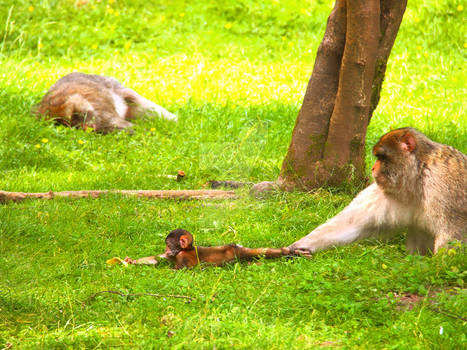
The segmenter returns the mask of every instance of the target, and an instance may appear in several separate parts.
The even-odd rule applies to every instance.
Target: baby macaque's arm
[[[145,257],[137,259],[133,259],[127,256],[127,257],[123,260],[129,264],[140,265],[154,265],[158,264],[158,260],[156,260],[156,256],[153,256]]]

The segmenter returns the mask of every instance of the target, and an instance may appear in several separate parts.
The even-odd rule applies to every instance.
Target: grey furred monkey
[[[467,156],[453,147],[435,142],[413,128],[400,128],[383,135],[372,150],[377,159],[372,169],[375,182],[358,194],[354,200],[338,214],[289,247],[291,252],[308,254],[335,246],[348,244],[359,239],[384,233],[394,233],[401,229],[407,230],[406,246],[409,252],[423,254],[436,253],[450,241],[455,239],[466,242],[467,234]]]

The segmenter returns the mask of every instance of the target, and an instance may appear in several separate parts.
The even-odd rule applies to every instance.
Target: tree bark
[[[387,65],[387,61],[396,38],[407,4],[407,0],[386,0],[381,2],[381,13],[380,18],[381,34],[376,61],[375,73],[374,78],[368,122],[369,123],[374,112],[379,102],[381,89],[385,74]]]
[[[40,193],[12,192],[0,191],[0,203],[5,203],[9,201],[15,201],[15,202],[28,199],[52,199],[57,197],[74,198],[97,198],[109,194],[118,194],[141,197],[161,199],[222,199],[235,198],[236,196],[234,191],[211,190],[81,190],[83,191],[46,192]]]
[[[337,93],[339,80],[339,74],[345,43],[346,21],[346,5],[345,0],[337,0],[328,20],[324,37],[318,49],[313,71],[309,81],[302,105],[297,118],[288,152],[283,162],[279,184],[287,190],[297,187],[306,188],[310,171],[310,161],[315,162],[323,158],[324,148],[328,133],[330,118],[332,114]]]
[[[373,112],[379,101],[387,61],[401,22],[406,6],[406,0],[337,0],[329,18],[323,40],[318,50],[313,71],[292,135],[292,139],[277,183],[285,190],[301,189],[307,190],[325,185],[338,185],[350,181],[362,183],[365,178],[364,146],[367,127]]]
[[[379,0],[349,0],[348,7],[346,41],[339,79],[339,86],[334,109],[330,123],[327,141],[324,148],[324,159],[327,172],[327,181],[333,184],[337,184],[350,175],[362,180],[365,174],[364,161],[364,149],[370,102],[371,91],[375,67],[380,27],[379,28],[380,6]]]

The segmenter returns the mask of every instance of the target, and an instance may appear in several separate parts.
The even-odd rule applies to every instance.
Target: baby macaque
[[[153,115],[176,121],[177,117],[162,107],[143,97],[131,89],[125,87],[114,78],[110,77],[73,72],[59,79],[49,90],[38,105],[34,106],[34,113],[39,117],[53,120],[58,124],[85,129],[92,127],[96,132],[107,133],[117,129],[126,129],[132,126],[130,120],[144,114]]]
[[[407,248],[409,252],[422,254],[435,253],[449,242],[455,239],[466,242],[467,230],[467,156],[450,146],[434,142],[418,131],[412,128],[400,128],[383,135],[372,150],[377,159],[372,169],[372,174],[376,182],[360,192],[352,202],[338,214],[301,239],[289,246],[291,252],[307,254],[334,246],[347,244],[359,239],[384,233],[393,233],[400,229],[407,229]]]
[[[260,257],[272,258],[276,258],[289,255],[289,248],[283,248],[274,249],[268,248],[257,248],[255,249],[247,248],[234,244],[212,247],[193,246],[193,237],[191,233],[182,229],[177,229],[170,232],[165,241],[166,245],[165,253],[158,257],[165,258],[174,263],[176,269],[187,268],[193,267],[201,263],[205,263],[216,266],[220,266],[226,263],[236,260],[249,260]],[[123,260],[129,264],[148,265],[153,265],[157,264],[157,256],[151,256],[138,259],[132,259],[127,257]]]

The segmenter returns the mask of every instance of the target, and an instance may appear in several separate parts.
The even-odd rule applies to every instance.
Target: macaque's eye
[[[384,154],[380,153],[375,155],[377,159],[381,161],[385,161],[387,158],[388,157]]]

